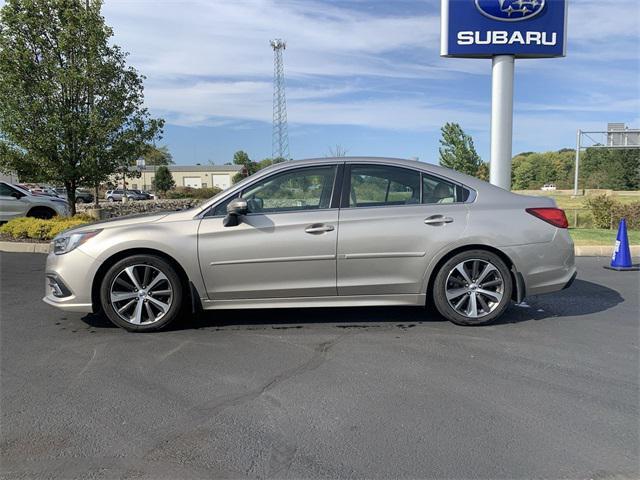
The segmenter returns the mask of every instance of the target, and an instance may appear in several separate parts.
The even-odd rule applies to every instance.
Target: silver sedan
[[[54,239],[47,261],[45,302],[67,311],[88,312],[103,311],[112,322],[131,331],[152,331],[168,326],[183,310],[285,307],[317,307],[433,304],[442,316],[459,325],[485,325],[502,315],[512,301],[521,302],[526,296],[552,292],[568,287],[576,275],[573,249],[564,212],[549,198],[516,195],[469,176],[429,164],[405,160],[381,158],[336,158],[285,162],[260,171],[194,209],[97,223],[70,230]]]

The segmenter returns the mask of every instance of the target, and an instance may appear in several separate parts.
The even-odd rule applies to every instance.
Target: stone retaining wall
[[[100,202],[99,205],[102,210],[102,218],[109,218],[150,212],[181,210],[191,208],[201,204],[205,200],[195,199],[162,199],[158,200],[135,201],[121,202]],[[77,204],[76,208],[78,213],[84,213],[95,208],[93,204]]]

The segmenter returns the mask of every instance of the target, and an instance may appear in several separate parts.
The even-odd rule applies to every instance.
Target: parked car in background
[[[82,189],[76,189],[75,193],[76,197],[75,202],[78,203],[92,203],[94,200],[94,195],[90,192],[86,190]],[[61,198],[67,199],[67,192],[65,187],[56,187],[52,190]]]
[[[555,191],[556,189],[556,185],[552,183],[548,183],[550,184],[544,184],[541,188],[542,191]]]
[[[125,195],[130,200],[143,200],[147,199],[145,195],[142,195],[133,190],[114,189],[116,190],[108,190],[105,195],[105,198],[108,202],[121,201]]]
[[[92,224],[68,231],[56,237],[46,265],[47,287],[44,301],[63,310],[82,312],[103,311],[114,324],[135,332],[161,329],[180,316],[184,306],[206,309],[361,306],[390,305],[421,306],[432,303],[444,317],[460,325],[488,324],[502,315],[512,301],[521,302],[527,296],[554,292],[570,286],[576,275],[573,245],[564,213],[551,198],[518,195],[458,172],[422,162],[383,158],[330,158],[285,162],[266,168],[192,209]]]
[[[144,200],[150,200],[155,198],[155,196],[145,191],[135,189],[130,191],[134,192],[143,197]]]
[[[32,193],[25,189],[15,185],[5,182],[0,182],[0,221],[7,221],[16,217],[24,217],[24,216],[48,219],[58,215],[63,216],[69,215],[69,206],[66,200],[53,196]]]

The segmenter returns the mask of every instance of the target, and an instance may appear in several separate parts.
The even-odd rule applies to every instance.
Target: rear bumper
[[[574,248],[573,243],[566,229],[558,229],[552,241],[547,243],[540,243],[506,247],[502,249],[512,260],[516,269],[522,276],[527,296],[536,295],[555,292],[569,287],[573,282],[577,274],[575,265]]]

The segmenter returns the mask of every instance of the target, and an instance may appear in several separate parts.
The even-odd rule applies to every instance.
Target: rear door
[[[373,164],[347,164],[339,220],[337,267],[338,295],[399,294],[420,294],[424,276],[429,260],[441,249],[461,236],[466,229],[467,219],[467,210],[462,198],[462,189],[446,179],[425,174],[417,170],[393,165]]]
[[[338,167],[334,164],[292,168],[263,178],[246,187],[240,194],[249,204],[249,213],[241,218],[239,226],[223,226],[226,205],[230,199],[213,208],[210,215],[202,219],[198,233],[198,252],[201,270],[209,298],[215,300],[331,296],[337,295],[336,282],[336,249],[338,230],[337,194],[333,199]]]

